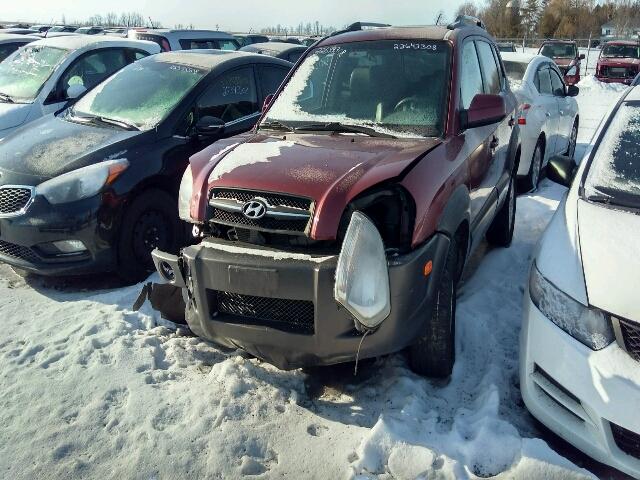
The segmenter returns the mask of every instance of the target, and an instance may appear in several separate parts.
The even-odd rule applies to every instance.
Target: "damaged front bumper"
[[[269,248],[207,238],[198,245],[185,248],[179,257],[158,251],[152,252],[156,268],[165,280],[187,291],[186,321],[195,334],[227,347],[240,348],[283,369],[332,364],[355,360],[362,336],[351,313],[334,299],[335,272],[339,255],[319,255],[297,254]],[[449,237],[437,233],[425,244],[408,254],[388,257],[391,313],[376,330],[368,334],[360,349],[359,358],[369,358],[398,351],[413,343],[425,330],[449,246]],[[425,277],[425,264],[430,261],[433,267]]]

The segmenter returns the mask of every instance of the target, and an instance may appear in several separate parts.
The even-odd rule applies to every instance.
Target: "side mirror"
[[[574,85],[569,85],[567,88],[567,90],[566,95],[570,97],[574,97],[578,96],[580,90],[579,87],[578,87]]]
[[[273,94],[270,94],[265,98],[262,109],[262,113],[265,113],[268,109],[270,105],[273,100],[274,96]]]
[[[206,137],[216,136],[221,134],[224,132],[225,126],[224,122],[219,118],[211,116],[202,116],[198,121],[195,126],[196,133],[201,136]]]
[[[78,98],[82,95],[87,91],[86,87],[83,85],[78,84],[74,84],[69,86],[66,91],[66,96],[68,100],[74,100]]]
[[[562,155],[555,155],[549,161],[547,167],[547,176],[550,180],[563,186],[570,187],[578,168],[573,158]]]
[[[469,109],[461,112],[461,129],[474,128],[494,124],[503,120],[507,115],[506,103],[503,97],[499,95],[489,94],[477,94],[472,101]]]
[[[584,60],[586,58],[585,54],[580,54],[579,57],[580,60]]]

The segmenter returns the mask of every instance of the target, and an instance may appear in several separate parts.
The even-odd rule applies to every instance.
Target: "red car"
[[[602,48],[596,69],[596,78],[602,82],[611,83],[621,83],[630,85],[640,70],[640,44],[636,41],[613,41],[605,44]]]
[[[585,59],[585,54],[578,54],[578,48],[576,42],[564,40],[546,40],[541,46],[538,53],[554,60],[560,69],[564,76],[565,83],[568,85],[576,85],[581,79],[581,60]]]
[[[482,28],[465,19],[448,26],[361,29],[360,23],[322,40],[307,52],[273,98],[269,100],[255,131],[206,149],[191,158],[180,192],[180,216],[193,225],[201,243],[183,249],[179,257],[154,250],[154,264],[164,279],[185,290],[187,322],[194,333],[226,346],[241,349],[283,368],[330,364],[386,354],[409,347],[411,365],[418,373],[446,378],[454,366],[456,286],[470,253],[486,237],[493,245],[508,246],[513,236],[516,201],[515,183],[519,154],[519,127],[514,120],[517,102],[509,87],[494,39]]]

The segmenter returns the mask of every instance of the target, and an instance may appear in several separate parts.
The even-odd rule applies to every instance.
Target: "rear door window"
[[[142,40],[151,41],[157,44],[161,47],[161,52],[166,52],[171,51],[171,47],[169,42],[167,38],[163,36],[159,35],[142,34],[138,33],[135,38]]]
[[[461,101],[463,109],[468,109],[475,95],[483,93],[483,87],[481,71],[475,44],[474,42],[470,41],[464,45],[462,55],[461,82]]]
[[[484,82],[484,92],[487,94],[499,94],[502,86],[501,78],[490,44],[482,41],[475,42],[476,43],[483,74]]]
[[[280,67],[268,66],[260,66],[259,69],[260,81],[263,97],[265,97],[276,92],[278,88],[288,73],[288,69]]]
[[[230,39],[228,40],[217,40],[217,47],[214,48],[218,48],[222,50],[233,51],[238,50],[239,46],[239,44],[235,41]]]
[[[548,69],[551,77],[552,89],[554,96],[565,97],[565,86],[562,80],[558,74],[552,69]]]
[[[217,49],[217,43],[215,40],[207,39],[180,39],[179,42],[183,50],[204,49]]]
[[[220,118],[223,122],[228,123],[259,112],[257,92],[253,68],[248,66],[228,72],[225,72],[215,79],[197,101],[197,111],[198,117],[209,116]]]
[[[548,67],[542,67],[537,71],[536,76],[536,85],[538,88],[539,93],[546,95],[552,95],[552,85]]]

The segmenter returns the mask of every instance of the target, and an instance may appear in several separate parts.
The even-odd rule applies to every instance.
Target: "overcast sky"
[[[367,21],[382,22],[400,25],[432,24],[439,10],[443,9],[448,18],[452,17],[455,9],[464,0],[244,0],[82,0],[2,0],[0,10],[0,21],[24,21],[48,23],[52,20],[57,24],[64,14],[68,22],[85,19],[97,13],[133,11],[161,22],[166,27],[172,27],[176,24],[192,24],[197,28],[214,28],[217,23],[221,29],[232,31],[246,31],[279,24],[291,26],[316,20],[325,25],[340,27],[356,21]]]

